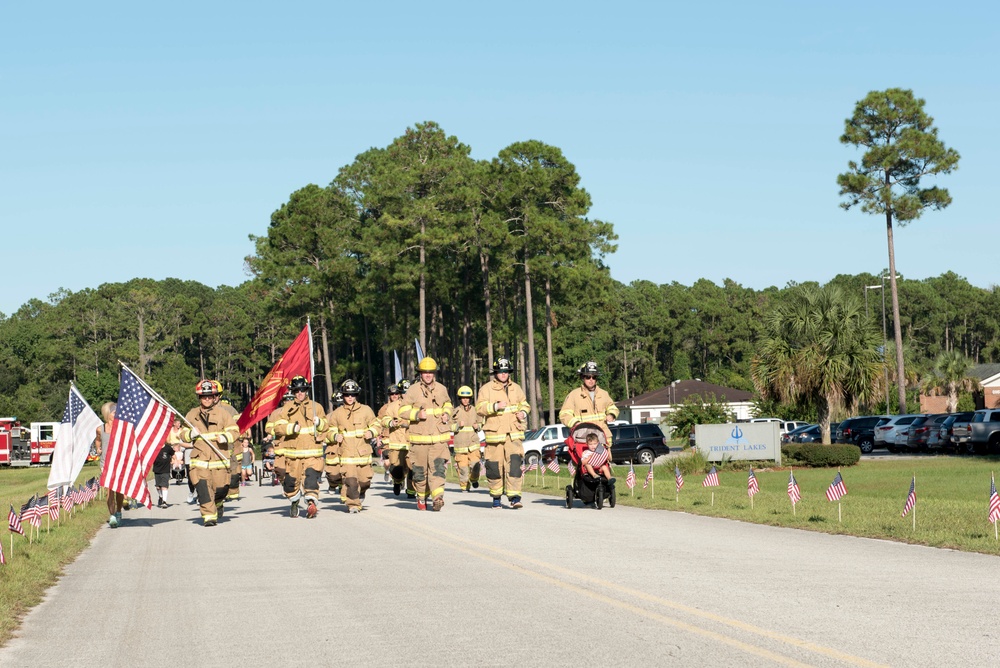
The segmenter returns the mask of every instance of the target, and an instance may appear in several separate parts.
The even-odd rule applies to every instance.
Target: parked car
[[[643,423],[641,424],[616,424],[610,425],[612,437],[611,459],[616,463],[623,463],[632,462],[645,465],[651,464],[657,456],[670,453],[667,439],[658,424],[652,423]]]
[[[522,444],[524,449],[524,459],[527,465],[541,462],[543,448],[548,445],[557,445],[565,441],[568,436],[568,429],[563,425],[548,425],[526,434],[525,439]]]
[[[831,440],[835,443],[849,443],[858,446],[862,453],[868,454],[876,447],[875,434],[875,428],[889,421],[890,416],[884,415],[876,415],[874,416],[860,416],[846,419],[839,424],[835,438],[831,435]]]
[[[931,435],[939,432],[940,425],[948,416],[948,414],[930,414],[920,416],[910,424],[906,444],[907,449],[912,450],[924,450],[928,449]]]
[[[969,424],[969,439],[966,445],[967,451],[973,454],[987,453],[996,450],[1000,450],[1000,408],[976,410]]]
[[[752,418],[747,421],[750,423],[756,423],[775,422],[779,424],[780,435],[784,435],[800,427],[809,425],[809,423],[804,421],[785,421],[778,418],[764,417],[762,418]]]
[[[911,423],[917,418],[919,414],[904,414],[902,415],[890,416],[888,420],[875,428],[875,447],[885,447],[888,451],[893,453],[898,451],[897,444],[899,437],[898,431],[902,428],[908,428]],[[906,441],[900,441],[901,444]]]
[[[822,433],[820,425],[808,425],[808,426],[795,431],[792,437],[792,442],[797,443],[810,443],[821,442],[822,438]]]
[[[807,423],[795,429],[781,435],[781,443],[797,442],[794,437],[802,432],[815,426]]]
[[[939,446],[945,449],[954,450],[960,449],[968,439],[968,425],[974,415],[974,411],[968,411],[950,414],[940,425],[938,441],[928,440],[929,447]]]

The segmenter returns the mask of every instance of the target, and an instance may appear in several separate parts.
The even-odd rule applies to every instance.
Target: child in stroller
[[[260,475],[258,478],[258,485],[263,485],[263,479],[267,477],[271,478],[271,485],[277,485],[278,481],[275,472],[275,453],[273,445],[267,445],[262,456],[262,463]]]
[[[577,469],[571,485],[566,486],[566,506],[571,509],[573,499],[578,498],[586,505],[595,504],[598,510],[602,508],[606,498],[612,508],[616,503],[615,479],[611,476],[610,463],[610,452],[606,432],[598,425],[589,422],[575,426],[566,442],[569,455]]]
[[[186,469],[184,461],[184,452],[179,445],[174,445],[174,452],[171,461],[171,479],[175,480],[179,484],[186,478]]]

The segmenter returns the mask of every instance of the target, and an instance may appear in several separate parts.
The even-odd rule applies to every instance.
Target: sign
[[[755,423],[736,423],[697,425],[695,429],[696,447],[708,461],[716,462],[726,460],[772,460],[779,464],[781,455],[780,444],[780,424],[776,422],[759,422]]]

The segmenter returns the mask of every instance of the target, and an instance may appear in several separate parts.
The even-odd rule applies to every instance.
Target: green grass
[[[628,467],[615,466],[619,504],[658,509],[672,510],[778,526],[899,541],[969,551],[1000,555],[1000,543],[994,538],[994,526],[987,521],[991,471],[1000,469],[1000,462],[995,458],[938,457],[917,459],[865,461],[841,471],[849,494],[840,500],[842,521],[838,521],[838,503],[826,501],[825,493],[835,474],[835,469],[794,469],[802,496],[794,515],[787,495],[788,469],[754,469],[760,488],[751,505],[747,492],[747,472],[719,470],[720,487],[702,488],[704,473],[685,475],[685,486],[676,494],[672,465],[654,467],[655,498],[650,488],[641,489],[648,467],[636,467],[637,483],[632,495],[624,482]],[[563,496],[570,477],[564,466],[560,476],[546,475],[544,480],[533,471],[526,474],[524,490]],[[916,474],[916,530],[910,516],[900,517],[912,475]]]
[[[16,510],[35,493],[45,494],[49,468],[31,468],[26,469],[0,469],[0,514],[4,522],[1,537],[7,564],[0,567],[0,648],[6,643],[19,626],[24,615],[41,601],[45,591],[54,584],[66,565],[72,562],[88,545],[99,527],[107,518],[104,500],[96,499],[85,509],[76,509],[72,518],[67,519],[66,514],[61,512],[61,524],[50,524],[50,530],[46,532],[46,517],[42,522],[39,536],[30,546],[27,538],[6,531],[6,519],[10,504]],[[97,474],[96,465],[86,465],[77,482],[84,481]],[[11,535],[14,539],[14,554],[10,553]]]

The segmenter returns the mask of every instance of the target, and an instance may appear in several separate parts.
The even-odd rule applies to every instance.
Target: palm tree
[[[968,375],[972,365],[969,359],[960,351],[953,349],[939,354],[935,360],[933,374],[925,385],[925,389],[944,389],[947,393],[947,413],[956,413],[957,407],[959,390],[972,390],[976,385],[978,381]]]
[[[824,443],[830,443],[830,417],[835,408],[877,398],[881,389],[882,357],[879,347],[882,343],[881,334],[865,316],[859,299],[846,295],[840,288],[832,286],[821,288],[803,286],[765,315],[765,332],[757,343],[758,352],[751,362],[751,373],[756,390],[763,399],[774,398],[787,403],[802,401],[816,405]]]

